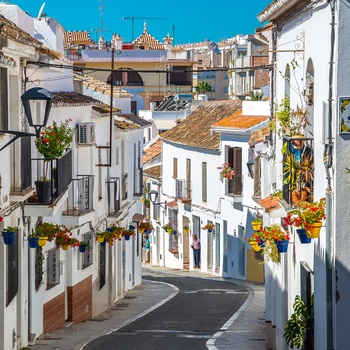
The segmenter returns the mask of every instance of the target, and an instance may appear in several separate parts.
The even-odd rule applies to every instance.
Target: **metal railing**
[[[89,211],[93,210],[93,199],[94,179],[94,175],[78,175],[79,179],[72,179],[68,196],[67,201],[66,211],[63,212],[63,215],[78,216],[83,214]]]
[[[110,216],[114,216],[117,214],[121,207],[120,190],[120,178],[111,178],[111,181],[106,181],[107,187],[108,208],[108,212],[107,215]]]
[[[178,199],[191,199],[191,181],[186,180],[182,179],[176,179],[176,188],[175,197]]]
[[[235,176],[231,179],[233,180],[227,180],[227,193],[228,195],[237,196],[243,196],[243,175],[233,175]]]

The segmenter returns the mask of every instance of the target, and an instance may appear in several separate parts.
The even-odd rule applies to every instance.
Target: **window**
[[[48,251],[47,264],[47,289],[51,289],[52,288],[60,283],[60,257],[59,248],[55,248]]]
[[[175,254],[178,254],[178,233],[176,234],[171,233],[170,235],[169,233],[169,251],[170,251]],[[174,230],[178,230],[178,218],[177,211],[170,209],[168,209],[169,217],[169,222],[172,226]]]
[[[242,148],[238,147],[228,147],[226,151],[227,161],[233,168],[235,172],[234,178],[231,180],[227,180],[228,182],[228,193],[233,195],[240,196],[243,194],[243,186],[242,163]]]
[[[19,233],[15,235],[15,242],[11,245],[6,246],[7,248],[7,292],[6,305],[9,305],[18,292],[18,273],[19,275],[18,266],[19,263],[18,258],[18,239]]]
[[[7,130],[8,128],[8,84],[7,73],[7,69],[3,68],[0,68],[0,130]]]
[[[116,165],[120,164],[119,163],[119,146],[117,146],[116,149],[115,158],[116,156]]]
[[[43,263],[45,258],[43,253],[42,252],[42,247],[38,246],[36,249],[35,264],[35,287],[37,291],[40,287],[43,281]]]
[[[177,158],[173,158],[173,177],[176,178],[178,177],[178,160]]]
[[[93,247],[92,232],[88,232],[88,233],[82,235],[82,240],[88,243],[90,247],[90,250],[85,252],[82,256],[83,261],[82,262],[82,269],[84,269],[93,264]]]
[[[99,245],[99,289],[102,289],[106,282],[106,246]]]
[[[207,164],[206,162],[202,162],[202,200],[203,202],[207,202]]]
[[[142,192],[142,178],[141,157],[141,143],[139,140],[137,144],[135,142],[134,147],[134,195],[138,195],[141,196]]]

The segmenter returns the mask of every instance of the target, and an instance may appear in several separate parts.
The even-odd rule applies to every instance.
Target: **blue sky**
[[[253,34],[256,28],[262,25],[256,17],[272,0],[222,0],[217,3],[218,7],[215,7],[215,1],[204,0],[200,1],[176,1],[152,0],[146,1],[142,0],[127,1],[105,0],[13,0],[9,3],[17,5],[36,18],[41,7],[45,2],[44,11],[48,17],[52,17],[62,24],[66,30],[85,30],[90,31],[92,39],[96,40],[96,34],[100,32],[103,20],[104,36],[106,40],[110,40],[112,33],[120,33],[124,41],[132,41],[132,22],[134,22],[134,36],[136,37],[143,32],[143,24],[146,20],[148,32],[160,41],[168,34],[175,37],[175,44],[205,41],[205,39],[217,41],[224,40],[239,34]],[[154,19],[147,19],[123,20],[123,17],[133,17],[138,18],[150,17]],[[103,5],[103,17],[100,9]]]

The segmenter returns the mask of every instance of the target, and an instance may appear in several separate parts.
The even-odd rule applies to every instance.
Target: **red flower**
[[[0,217],[0,223],[3,222],[3,217]]]
[[[43,141],[44,143],[48,143],[49,141],[48,137],[47,139],[46,137]]]

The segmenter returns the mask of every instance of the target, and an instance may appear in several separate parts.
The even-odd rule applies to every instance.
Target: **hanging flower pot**
[[[308,236],[305,229],[297,229],[296,231],[299,237],[300,243],[304,244],[308,244],[311,243],[311,238],[309,237]]]
[[[84,253],[86,250],[85,246],[81,244],[79,246],[79,252]]]
[[[103,235],[97,235],[96,238],[99,243],[105,242],[103,241],[105,240]]]
[[[172,234],[173,230],[170,228],[166,229],[166,230],[168,234]]]
[[[101,247],[102,246],[105,246],[106,245],[106,241],[104,238],[102,242],[100,242]]]
[[[38,241],[38,245],[41,246],[41,247],[46,245],[48,238],[47,236],[40,236]]]
[[[28,243],[30,248],[37,248],[38,246],[39,237],[30,237],[32,238],[28,238]]]
[[[12,245],[14,243],[15,237],[15,232],[7,232],[3,231],[2,234],[5,246],[6,245]]]
[[[253,221],[251,222],[253,230],[255,231],[259,231],[261,227],[262,221],[260,220],[256,221]]]
[[[286,253],[288,249],[289,240],[286,240],[278,241],[276,239],[275,243],[277,247],[279,253]]]
[[[63,249],[61,250],[68,250],[70,246],[68,245],[64,245],[60,247]]]
[[[125,239],[126,240],[130,240],[130,235],[124,235]]]
[[[307,234],[309,238],[313,238],[314,239],[319,237],[320,231],[322,226],[322,222],[316,222],[305,229],[307,230]]]
[[[258,252],[262,249],[258,244],[258,242],[254,241],[250,241],[252,242],[249,242],[253,250],[253,251]]]

